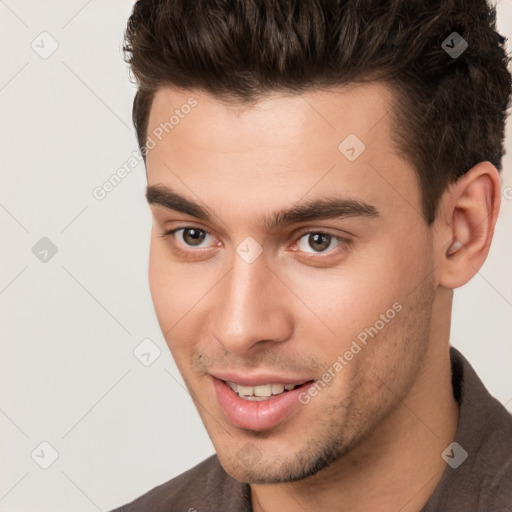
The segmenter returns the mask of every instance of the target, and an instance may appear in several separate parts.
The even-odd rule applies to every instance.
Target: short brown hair
[[[504,46],[505,39],[496,32],[496,11],[482,0],[140,0],[135,4],[126,29],[124,52],[138,85],[133,107],[133,118],[140,149],[145,145],[149,113],[155,90],[167,85],[185,89],[198,89],[215,95],[219,100],[243,104],[253,103],[267,93],[276,91],[300,93],[306,90],[379,80],[391,84],[396,100],[393,112],[394,137],[398,151],[415,167],[420,183],[425,220],[430,224],[435,218],[439,199],[445,188],[479,162],[489,161],[501,171],[505,122],[511,91],[511,77],[507,67],[509,59]],[[469,44],[460,56],[454,57],[446,48],[454,47],[459,36]]]

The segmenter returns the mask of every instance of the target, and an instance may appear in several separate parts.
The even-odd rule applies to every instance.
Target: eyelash
[[[353,240],[336,235],[325,230],[310,230],[308,231],[303,231],[296,235],[294,246],[302,238],[306,235],[319,234],[327,235],[339,242],[339,245],[329,251],[320,253],[303,253],[305,259],[312,259],[317,260],[329,258],[339,254],[349,248]],[[188,250],[184,249],[177,244],[174,236],[176,232],[191,229],[199,231],[208,235],[212,236],[210,232],[202,228],[195,226],[188,225],[172,229],[165,232],[159,236],[162,238],[170,240],[174,252],[180,256],[188,257],[206,252],[211,249],[211,247]]]

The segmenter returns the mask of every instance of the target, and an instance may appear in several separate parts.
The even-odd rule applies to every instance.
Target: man
[[[487,258],[500,205],[500,175],[504,126],[511,85],[503,39],[495,30],[495,12],[482,0],[381,1],[247,0],[143,0],[136,3],[127,28],[125,51],[139,86],[132,114],[147,170],[147,197],[153,216],[149,271],[150,287],[160,327],[217,453],[118,510],[123,511],[271,512],[282,511],[512,511],[512,417],[487,391],[464,357],[449,344],[453,290],[470,281]]]

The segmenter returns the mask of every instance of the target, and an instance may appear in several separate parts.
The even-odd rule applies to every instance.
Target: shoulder
[[[512,416],[501,403],[493,398],[487,414],[481,417],[480,428],[487,432],[485,438],[479,447],[475,450],[473,463],[470,467],[471,471],[470,479],[474,481],[478,489],[481,509],[493,512],[512,511]]]
[[[458,435],[460,444],[467,447],[468,456],[466,461],[453,472],[464,474],[468,482],[472,482],[477,495],[477,499],[483,510],[494,510],[492,504],[496,504],[500,510],[512,510],[512,416],[506,408],[495,398],[488,391],[467,360],[463,360],[462,398],[465,403],[461,408],[460,424]],[[505,503],[507,508],[503,509]]]
[[[243,507],[247,497],[248,485],[236,480],[226,473],[219,461],[217,455],[212,455],[187,471],[156,487],[129,503],[111,512],[197,512],[208,506],[208,510],[223,510],[244,511]]]
[[[451,347],[452,369],[452,380],[454,395],[460,406],[459,422],[454,445],[451,451],[455,456],[452,463],[448,463],[443,476],[436,490],[422,512],[435,512],[449,510],[453,512],[464,512],[471,510],[486,512],[501,512],[512,511],[512,416],[503,405],[490,394],[470,364],[459,352]]]

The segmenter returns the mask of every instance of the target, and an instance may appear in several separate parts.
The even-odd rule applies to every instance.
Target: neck
[[[430,342],[424,365],[414,384],[396,409],[361,443],[348,454],[320,472],[302,481],[273,485],[250,485],[253,512],[276,512],[282,510],[293,512],[302,512],[306,510],[330,509],[342,512],[361,512],[371,510],[379,510],[383,512],[419,512],[434,491],[446,467],[441,454],[455,438],[459,414],[458,405],[453,397],[449,351],[449,338],[452,290],[441,289],[434,303],[433,322],[430,334]]]

